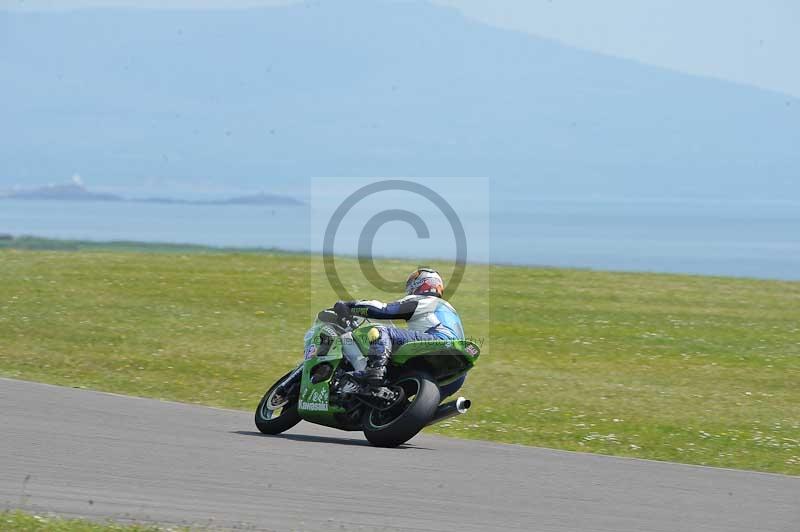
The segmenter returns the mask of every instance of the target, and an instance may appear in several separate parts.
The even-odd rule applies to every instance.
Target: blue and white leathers
[[[428,334],[440,339],[464,339],[464,332],[460,317],[455,309],[446,301],[438,297],[422,295],[409,295],[397,301],[386,303],[378,301],[359,301],[348,303],[353,314],[375,319],[383,319],[387,320],[400,319],[406,319],[409,331]]]
[[[408,328],[386,327],[378,327],[379,336],[370,346],[368,357],[374,362],[381,361],[385,364],[392,352],[404,344],[411,341],[449,340],[464,339],[465,337],[460,317],[452,305],[439,297],[427,295],[410,295],[388,304],[378,301],[355,301],[346,303],[353,314],[374,319],[385,320],[403,319],[407,321]],[[456,381],[440,389],[443,398],[455,393],[463,384],[464,376]]]

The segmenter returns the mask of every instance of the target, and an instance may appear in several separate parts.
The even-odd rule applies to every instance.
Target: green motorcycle
[[[396,447],[410,440],[426,426],[466,412],[470,407],[470,401],[462,397],[442,405],[440,390],[462,378],[474,365],[480,354],[479,346],[469,340],[445,340],[410,342],[397,349],[391,357],[385,383],[380,386],[368,386],[353,377],[348,373],[366,367],[366,354],[376,334],[375,325],[365,318],[339,318],[331,309],[320,312],[305,337],[304,360],[267,390],[255,411],[255,424],[262,433],[274,435],[290,429],[302,420],[347,431],[362,431],[371,444],[382,447]]]

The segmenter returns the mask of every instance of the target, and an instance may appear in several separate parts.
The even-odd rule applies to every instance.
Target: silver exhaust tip
[[[471,401],[464,397],[458,397],[455,403],[455,407],[459,414],[463,414],[467,412],[471,406]]]
[[[449,418],[466,413],[471,408],[471,401],[464,397],[459,397],[455,400],[438,406],[436,411],[431,419],[427,424],[429,426]]]

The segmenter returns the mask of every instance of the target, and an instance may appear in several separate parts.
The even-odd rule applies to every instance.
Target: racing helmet
[[[434,269],[423,267],[411,273],[406,282],[406,295],[426,295],[438,297],[442,297],[444,289],[444,283],[439,273]]]

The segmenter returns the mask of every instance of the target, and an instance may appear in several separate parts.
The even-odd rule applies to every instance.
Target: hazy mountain
[[[462,17],[457,11],[420,2],[386,3],[368,0],[313,3],[279,8],[221,11],[90,10],[58,13],[0,13],[0,124],[0,186],[48,181],[77,171],[102,187],[131,187],[153,176],[253,189],[313,176],[487,176],[496,179],[494,200],[556,194],[707,195],[734,197],[800,197],[800,100],[740,85],[686,75],[577,50],[527,35],[493,28]]]

